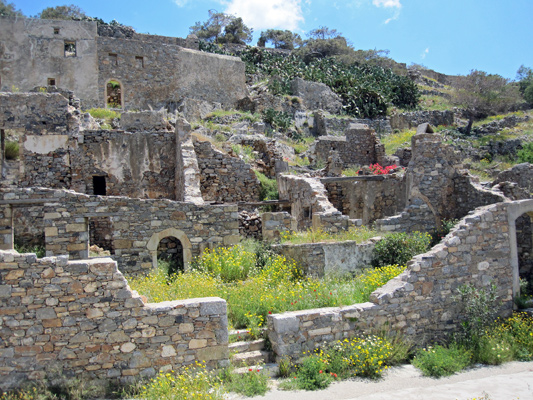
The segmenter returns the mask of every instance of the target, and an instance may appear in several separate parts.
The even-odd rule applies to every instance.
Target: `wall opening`
[[[48,78],[47,83],[48,86],[56,86],[56,79],[54,78]]]
[[[175,273],[184,271],[185,267],[183,246],[180,240],[171,236],[167,236],[160,240],[157,250],[157,258],[158,266],[167,269],[169,275]]]
[[[520,280],[520,294],[521,296],[533,294],[533,235],[532,222],[533,212],[522,214],[522,215],[515,220],[516,232],[517,253],[518,257],[518,272]]]
[[[93,176],[93,194],[96,195],[106,196],[106,177],[104,176]]]
[[[118,65],[118,55],[115,53],[109,53],[109,57],[111,65]]]
[[[12,207],[13,223],[13,239],[14,249],[21,253],[35,253],[40,259],[46,255],[45,248],[45,242],[44,213],[41,205],[31,206],[27,206],[18,205]]]
[[[64,53],[65,57],[76,57],[76,42],[74,41],[65,41],[64,44]]]
[[[92,217],[89,221],[89,243],[90,257],[103,257],[115,254],[113,243],[113,225],[110,217]]]
[[[144,57],[140,56],[136,56],[135,59],[137,68],[141,69],[144,68]]]
[[[123,97],[122,86],[118,81],[112,80],[106,84],[106,104],[108,108],[122,108],[123,104]]]

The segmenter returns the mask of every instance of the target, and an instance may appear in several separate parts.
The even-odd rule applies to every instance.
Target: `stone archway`
[[[186,234],[182,231],[174,228],[169,228],[157,233],[154,233],[150,239],[147,244],[147,248],[152,256],[152,264],[154,268],[157,268],[158,250],[159,245],[162,239],[170,237],[177,239],[181,243],[183,255],[183,266],[184,270],[187,270],[189,266],[192,259],[192,245]]]

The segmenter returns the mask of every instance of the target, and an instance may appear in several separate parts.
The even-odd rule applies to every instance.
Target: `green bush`
[[[430,233],[431,237],[431,240],[430,247],[432,247],[439,243],[451,230],[455,225],[457,223],[457,219],[443,219],[439,227],[435,229]]]
[[[533,142],[529,142],[522,145],[522,149],[517,152],[518,159],[520,163],[533,163]]]
[[[431,237],[429,234],[425,233],[416,232],[408,234],[404,232],[398,232],[390,235],[377,242],[373,252],[372,266],[378,267],[395,264],[405,265],[411,258],[428,250],[431,242]]]
[[[289,128],[293,124],[293,120],[292,116],[288,113],[281,111],[277,111],[271,108],[269,108],[263,112],[262,116],[264,122],[270,124],[273,129],[278,129],[284,131]]]
[[[297,385],[300,390],[320,390],[328,387],[333,380],[331,375],[327,371],[328,365],[321,354],[314,354],[303,359],[302,363],[298,369],[297,374]]]
[[[249,367],[247,372],[241,374],[235,373],[230,370],[226,369],[224,373],[220,374],[224,389],[227,391],[238,393],[244,396],[251,397],[259,395],[263,396],[268,390],[268,376],[264,373],[262,367],[256,368]]]
[[[14,160],[18,158],[19,156],[19,146],[18,142],[11,141],[7,141],[5,144],[5,158],[9,160]]]
[[[460,371],[470,365],[472,356],[471,352],[455,345],[448,347],[438,346],[425,348],[418,351],[412,362],[413,365],[421,370],[424,376],[439,377],[452,375],[456,372]]]
[[[260,200],[264,201],[267,200],[278,200],[279,196],[278,188],[276,179],[272,179],[267,177],[262,173],[258,171],[254,171],[259,181],[261,186],[260,193]]]

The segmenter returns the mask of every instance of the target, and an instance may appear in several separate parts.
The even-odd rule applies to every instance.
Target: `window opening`
[[[109,53],[109,58],[112,65],[118,65],[118,55],[115,53]]]
[[[76,57],[76,42],[74,41],[65,41],[64,44],[64,49],[65,57]]]
[[[140,68],[144,68],[144,57],[140,56],[136,56],[135,58],[137,67]]]
[[[120,83],[116,81],[111,81],[107,83],[106,92],[107,99],[106,102],[107,106],[111,108],[122,108],[122,91]]]
[[[60,28],[54,27],[53,29],[53,33],[57,35],[58,34],[60,33]]]
[[[48,78],[48,86],[55,86],[56,84],[56,79],[54,78]]]
[[[93,176],[93,194],[96,195],[106,196],[106,177],[104,176]]]

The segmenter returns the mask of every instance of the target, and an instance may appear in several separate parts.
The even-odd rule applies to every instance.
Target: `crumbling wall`
[[[160,303],[145,304],[139,295],[131,291],[116,263],[109,258],[77,261],[68,261],[66,256],[36,259],[35,255],[0,251],[0,354],[0,389],[5,390],[20,387],[29,380],[44,379],[48,373],[60,372],[67,377],[83,377],[91,379],[131,382],[135,379],[154,376],[160,371],[168,371],[203,360],[211,367],[226,366],[229,358],[226,302],[219,298],[192,299]]]
[[[402,130],[414,128],[423,123],[428,123],[434,126],[444,125],[445,126],[450,126],[454,124],[454,112],[451,110],[440,111],[436,110],[434,111],[419,111],[395,114],[390,117],[390,124],[392,129],[397,129]]]
[[[98,75],[99,99],[100,104],[106,104],[106,84],[111,80],[120,82],[125,109],[166,108],[178,104],[184,97],[220,103],[226,106],[232,106],[238,100],[246,96],[244,63],[238,58],[205,53],[155,41],[148,41],[132,39],[120,39],[109,37],[97,37],[99,77]]]
[[[259,200],[260,192],[260,183],[250,166],[238,157],[233,157],[214,148],[211,143],[207,141],[202,142],[195,140],[194,145],[200,173],[200,177],[202,197],[205,201],[226,202],[251,202]]]
[[[321,179],[327,190],[329,200],[339,211],[353,219],[361,219],[364,226],[368,225],[379,219],[396,214],[405,207],[405,179],[395,174],[391,175],[365,176],[336,178],[325,178]]]
[[[372,241],[358,244],[354,241],[344,241],[346,242],[326,243],[317,243],[295,244],[287,243],[273,246],[274,250],[289,259],[293,259],[307,276],[323,277],[329,274],[354,274],[371,266],[372,254],[375,245]]]
[[[375,132],[366,125],[355,124],[351,124],[345,132],[345,137],[324,136],[318,138],[315,146],[316,160],[325,162],[328,158],[330,151],[337,151],[344,165],[344,168],[367,165],[378,163],[385,166],[388,162],[385,156],[385,150]]]
[[[93,176],[105,177],[106,195],[142,198],[159,198],[176,199],[176,136],[174,132],[165,130],[133,133],[118,131],[101,130],[83,132],[83,143],[71,152],[72,184],[71,188],[81,193],[96,194],[93,185]]]
[[[52,84],[59,87],[67,88],[75,92],[78,97],[82,99],[84,108],[97,106],[98,77],[96,41],[97,22],[91,21],[75,21],[49,20],[26,18],[0,18],[0,62],[1,90],[6,91],[16,88],[22,91],[28,91],[37,86],[47,86]],[[68,57],[65,53],[65,41],[75,43],[75,52]]]
[[[119,263],[121,271],[130,276],[145,274],[157,265],[157,250],[160,240],[169,236],[180,240],[183,247],[184,264],[186,269],[194,256],[198,256],[207,247],[211,248],[223,245],[228,246],[238,243],[240,239],[237,205],[204,206],[167,200],[147,200],[122,197],[89,196],[69,191],[42,189],[26,189],[0,193],[3,204],[0,208],[0,219],[3,223],[1,249],[12,249],[12,230],[17,221],[12,218],[12,206],[38,200],[43,204],[46,256],[69,255],[71,259],[83,259],[88,257],[89,245],[89,229],[90,221],[111,217],[113,258]]]
[[[361,220],[354,220],[344,215],[333,206],[329,201],[327,196],[327,192],[323,184],[318,179],[302,177],[290,175],[279,175],[278,180],[279,196],[280,200],[288,200],[291,204],[291,215],[298,230],[304,230],[312,227],[334,232],[341,230],[345,230],[357,225],[361,225]]]
[[[533,165],[527,163],[523,163],[514,166],[508,170],[502,171],[492,183],[493,186],[505,181],[517,183],[521,188],[526,189],[529,193],[533,193]]]
[[[462,218],[469,212],[479,206],[495,203],[506,200],[502,194],[480,188],[472,182],[467,172],[462,170],[461,157],[459,153],[454,152],[450,146],[443,143],[440,135],[434,134],[428,124],[422,124],[418,129],[418,133],[412,137],[412,157],[406,173],[406,186],[407,199],[406,208],[398,215],[376,221],[377,228],[384,230],[429,231],[438,227],[443,219],[449,220]]]
[[[498,298],[501,302],[496,311],[502,316],[510,316],[513,309],[513,296],[516,292],[514,280],[515,273],[512,258],[512,243],[508,215],[508,203],[500,203],[481,208],[461,221],[443,241],[428,252],[413,258],[407,265],[406,271],[371,294],[370,302],[337,308],[327,308],[297,311],[268,316],[268,335],[277,358],[287,356],[297,359],[302,357],[304,351],[311,351],[324,343],[383,329],[409,337],[419,345],[442,339],[446,335],[459,331],[464,313],[461,309],[461,304],[452,298],[462,284],[472,284],[481,289],[492,283],[496,285]]]

